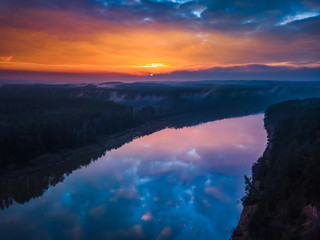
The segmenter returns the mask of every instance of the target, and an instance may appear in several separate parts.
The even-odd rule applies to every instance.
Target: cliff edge
[[[266,129],[268,133],[268,144],[263,155],[252,167],[252,178],[245,177],[246,183],[246,195],[242,200],[244,207],[238,225],[234,231],[232,237],[233,240],[302,239],[313,240],[320,239],[320,99],[313,98],[311,99],[288,101],[270,106],[266,111],[264,120]]]

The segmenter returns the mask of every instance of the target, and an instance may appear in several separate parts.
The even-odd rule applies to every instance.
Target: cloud
[[[286,16],[282,21],[277,24],[281,25],[285,25],[291,23],[295,21],[304,20],[306,19],[315,17],[320,15],[320,12],[306,12],[302,13],[299,13],[295,15],[291,16]]]
[[[213,68],[205,70],[185,71],[177,71],[165,74],[158,74],[153,77],[152,81],[178,81],[201,80],[280,80],[301,81],[305,80],[312,81],[319,81],[320,77],[320,67],[315,67],[311,68],[301,67],[293,68],[295,67],[270,66],[262,65],[256,65],[256,67],[245,66],[241,67],[237,67]],[[133,82],[136,81],[149,81],[151,80],[149,76],[136,76],[127,74],[103,73],[67,73],[27,71],[3,70],[0,69],[0,80],[7,82],[21,82],[25,81],[37,83],[46,81],[47,82],[58,82],[62,83],[79,82],[94,82],[117,81]],[[147,97],[142,100],[150,100]],[[150,99],[152,100],[156,101],[156,99]]]
[[[231,200],[231,198],[229,196],[225,195],[225,194],[222,190],[217,187],[213,186],[209,186],[207,187],[206,187],[204,191],[205,191],[205,193],[217,199],[218,199],[223,202],[230,202]]]
[[[12,61],[13,57],[14,56],[0,56],[0,63],[7,63]]]
[[[144,214],[141,218],[143,221],[152,221],[154,219],[152,215],[151,211],[149,211],[145,213]]]
[[[0,69],[16,71],[35,71],[69,73],[106,73],[148,76],[184,71],[201,72],[213,69],[235,67],[239,65],[279,65],[286,66],[288,62],[296,67],[306,67],[312,64],[319,64],[319,21],[320,5],[318,1],[309,0],[305,1],[294,0],[272,1],[238,0],[240,1],[222,0],[213,1],[205,0],[87,0],[76,1],[48,0],[42,1],[2,0],[0,6],[0,28],[3,36],[0,40]]]
[[[127,0],[120,1],[116,0],[100,0],[64,1],[60,0],[50,1],[39,1],[33,0],[29,1],[17,0],[14,1],[4,0],[2,6],[3,13],[8,12],[12,14],[19,10],[24,9],[28,10],[32,9],[51,10],[59,11],[64,10],[69,11],[88,18],[92,18],[109,21],[120,24],[133,25],[145,24],[144,19],[151,19],[157,23],[164,22],[172,24],[166,26],[172,28],[179,27],[197,29],[217,29],[225,31],[243,31],[262,31],[268,29],[272,26],[281,21],[291,21],[290,18],[305,18],[311,14],[313,15],[320,10],[320,4],[316,1],[302,1],[296,0],[292,1],[286,0],[280,1],[258,2],[254,0],[242,0],[238,1],[224,0],[211,1],[205,0]],[[10,24],[9,19],[2,17],[3,20]],[[251,23],[249,24],[240,24],[242,23]]]
[[[163,228],[160,234],[157,238],[157,240],[162,240],[167,239],[171,236],[172,232],[172,230],[170,226],[166,226],[168,227]]]

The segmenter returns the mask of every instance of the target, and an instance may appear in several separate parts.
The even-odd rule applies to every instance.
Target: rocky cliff
[[[263,156],[252,166],[252,178],[246,178],[246,196],[242,199],[244,207],[238,225],[232,235],[232,240],[297,239],[320,239],[320,99],[312,99],[298,100],[285,102],[273,105],[266,110],[265,117],[265,127],[268,133],[268,144]]]

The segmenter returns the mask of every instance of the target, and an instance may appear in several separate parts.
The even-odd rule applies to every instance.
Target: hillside
[[[273,105],[266,110],[265,117],[265,127],[268,133],[268,145],[262,157],[252,166],[252,179],[245,176],[246,182],[246,196],[242,199],[244,207],[237,227],[233,233],[232,239],[236,240],[253,239],[257,239],[261,240],[268,239],[320,239],[320,117],[320,99],[313,99],[289,101]]]

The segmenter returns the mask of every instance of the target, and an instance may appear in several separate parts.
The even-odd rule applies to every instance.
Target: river
[[[244,174],[250,175],[252,165],[262,154],[266,146],[267,138],[263,125],[263,114],[248,116],[215,121],[178,129],[168,128],[134,140],[117,149],[108,152],[97,160],[65,177],[64,181],[48,188],[42,196],[31,200],[24,204],[13,203],[11,207],[0,211],[0,239],[158,239],[228,239],[239,218],[242,209],[241,198],[244,194]]]

